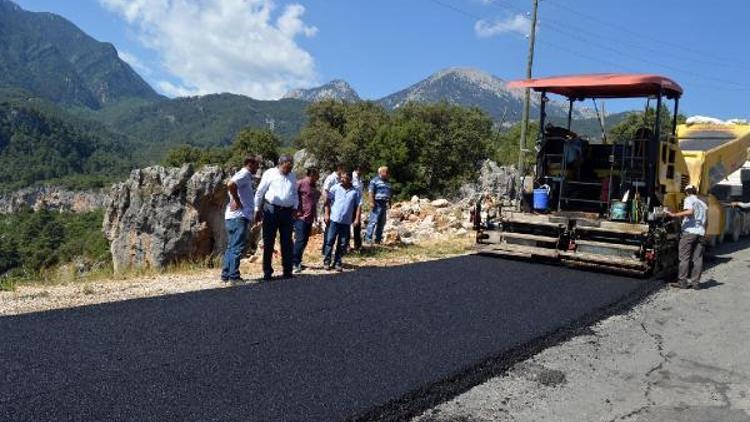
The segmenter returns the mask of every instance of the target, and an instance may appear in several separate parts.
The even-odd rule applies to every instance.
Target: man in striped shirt
[[[386,216],[390,203],[392,195],[392,190],[389,181],[389,168],[384,166],[378,169],[378,175],[371,180],[369,186],[369,194],[371,209],[366,234],[365,241],[369,243],[382,243],[383,228],[386,222]]]

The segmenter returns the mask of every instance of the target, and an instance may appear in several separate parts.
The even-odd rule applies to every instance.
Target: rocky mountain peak
[[[340,79],[335,79],[321,86],[308,89],[295,89],[286,94],[283,98],[290,98],[313,102],[328,99],[333,99],[352,102],[360,101],[361,99],[357,93],[348,82]]]

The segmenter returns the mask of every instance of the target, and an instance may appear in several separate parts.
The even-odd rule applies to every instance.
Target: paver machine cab
[[[679,223],[665,216],[665,208],[678,209],[684,187],[690,181],[675,135],[677,110],[682,89],[676,82],[663,76],[648,74],[593,74],[532,79],[508,83],[511,88],[529,88],[539,93],[540,133],[536,143],[536,161],[533,178],[533,195],[529,183],[513,206],[482,207],[482,200],[477,205],[474,222],[477,233],[477,250],[482,253],[556,261],[567,265],[639,275],[666,275],[676,269]],[[595,141],[579,136],[571,130],[574,103],[588,99],[629,99],[640,98],[653,106],[654,118],[627,138]],[[550,93],[566,97],[569,106],[566,128],[548,124],[546,108]],[[673,104],[672,119],[667,124],[664,110],[669,101]]]

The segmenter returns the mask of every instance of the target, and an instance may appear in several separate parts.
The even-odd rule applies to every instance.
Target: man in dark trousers
[[[262,234],[264,246],[263,257],[263,264],[264,280],[271,280],[273,272],[272,261],[277,230],[280,237],[283,273],[283,278],[291,278],[293,269],[293,245],[292,234],[295,214],[299,205],[296,178],[292,171],[293,165],[293,158],[288,155],[282,155],[278,161],[278,166],[269,169],[264,172],[255,195],[256,223],[262,221]]]
[[[312,227],[317,217],[317,208],[321,193],[317,186],[317,182],[319,178],[319,172],[317,168],[312,167],[307,169],[305,178],[297,182],[297,189],[299,200],[299,205],[297,211],[296,220],[294,224],[294,235],[295,233],[293,272],[300,273],[304,268],[302,261],[303,255],[309,239]]]
[[[361,218],[361,193],[351,185],[351,173],[345,172],[340,175],[340,183],[332,187],[329,191],[329,199],[326,204],[325,211],[325,221],[330,227],[326,234],[325,245],[324,269],[330,270],[332,263],[337,271],[343,271],[342,258],[346,251],[348,245],[350,232],[352,223],[358,224]]]
[[[707,220],[707,204],[697,197],[697,190],[695,186],[689,184],[685,189],[686,197],[684,201],[683,210],[675,213],[667,211],[667,215],[676,218],[682,218],[682,231],[679,244],[679,262],[678,279],[676,283],[671,283],[672,287],[698,289],[702,271],[704,246],[705,228]]]
[[[367,228],[365,241],[369,243],[373,242],[378,243],[382,242],[383,231],[386,221],[386,217],[392,195],[392,190],[389,181],[389,168],[384,166],[378,169],[378,175],[371,180],[368,187],[371,209]]]
[[[364,168],[362,165],[357,165],[352,173],[352,186],[360,192],[361,201],[359,205],[362,206],[364,205],[364,188],[362,180]],[[357,224],[352,225],[352,230],[353,250],[360,250],[362,246],[362,227],[361,221]]]
[[[242,280],[239,269],[240,257],[245,248],[249,223],[253,220],[254,208],[254,197],[255,183],[254,176],[258,169],[259,163],[255,157],[249,157],[244,160],[244,166],[230,178],[227,184],[229,199],[225,212],[225,225],[227,233],[227,247],[224,255],[221,278],[225,282],[237,282]]]
[[[327,204],[329,192],[332,187],[339,183],[339,179],[341,174],[345,171],[344,165],[339,163],[335,167],[335,168],[324,180],[322,186],[323,190],[323,194],[324,206]],[[324,240],[321,251],[324,256],[325,253],[325,238],[327,237],[328,229],[327,223],[324,229]]]

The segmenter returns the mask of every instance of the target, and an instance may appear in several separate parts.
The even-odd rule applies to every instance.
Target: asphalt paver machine
[[[677,83],[666,77],[650,74],[593,74],[521,80],[509,83],[510,88],[528,88],[538,92],[541,130],[535,146],[536,158],[532,184],[528,183],[511,206],[491,205],[478,201],[474,216],[478,252],[551,261],[571,266],[639,275],[666,275],[676,270],[679,235],[678,222],[665,216],[665,208],[677,209],[683,197],[682,190],[690,181],[675,135],[679,100],[683,91]],[[571,131],[574,104],[582,100],[642,99],[653,112],[653,118],[628,136],[616,139],[589,140]],[[569,104],[567,125],[556,126],[547,119],[546,107],[551,95],[563,96]],[[672,105],[671,121],[665,110]]]

